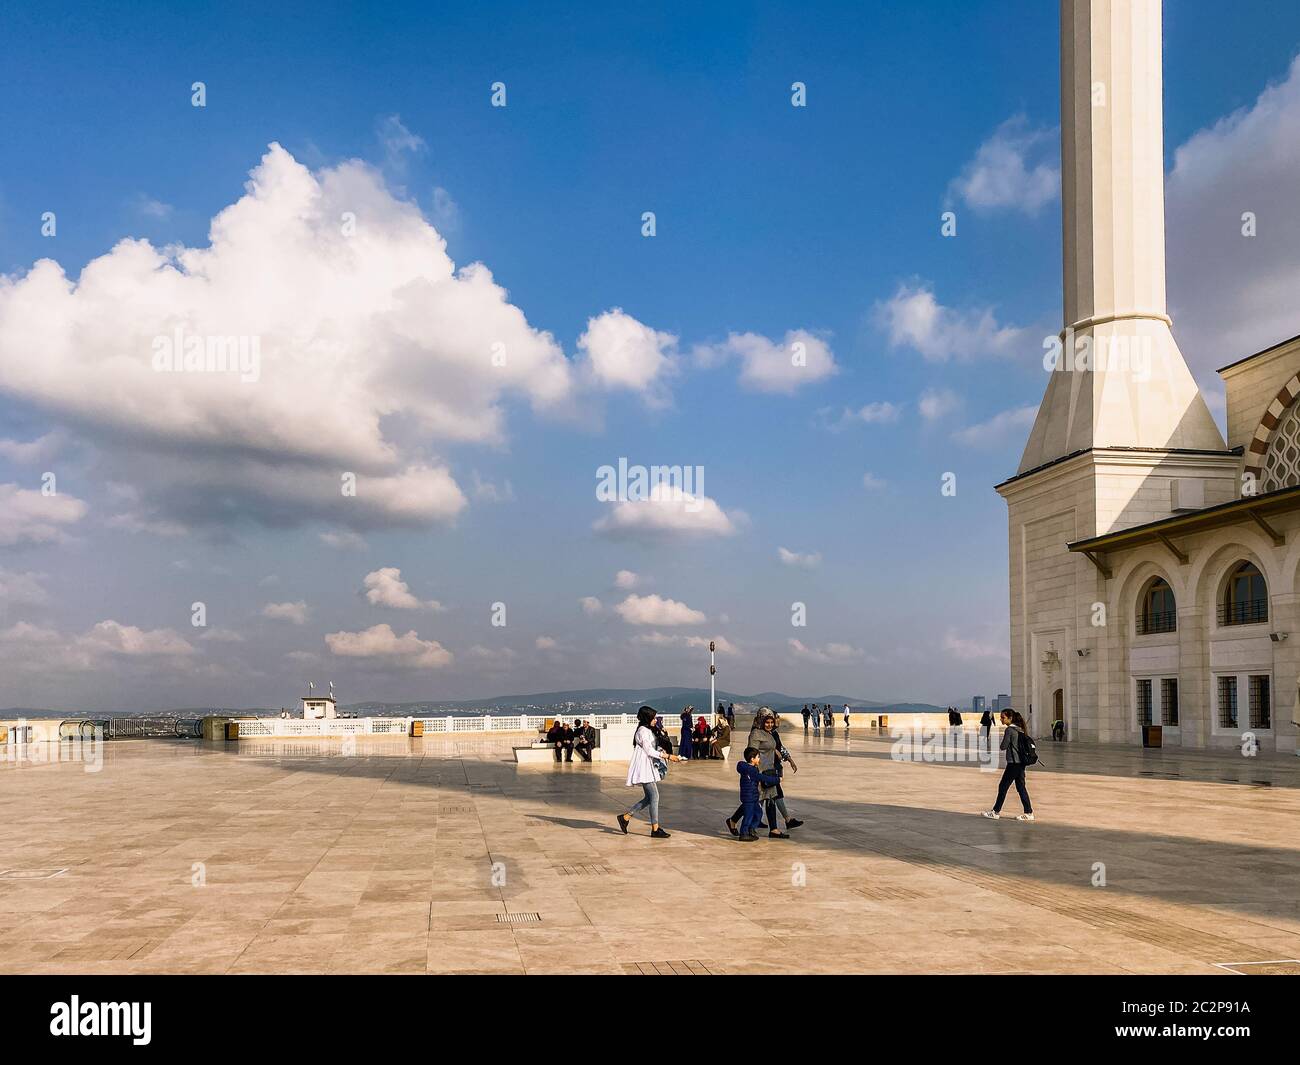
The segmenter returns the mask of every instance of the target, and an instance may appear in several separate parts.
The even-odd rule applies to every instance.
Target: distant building
[[[1005,709],[1011,708],[1012,704],[1010,695],[1006,694],[998,694],[995,699],[994,708],[995,712],[1000,712]]]
[[[303,717],[307,720],[332,719],[336,718],[336,702],[332,695],[319,697],[313,695],[302,698]]]
[[[972,712],[976,714],[982,714],[986,708],[986,700],[984,696],[977,695],[972,698]]]

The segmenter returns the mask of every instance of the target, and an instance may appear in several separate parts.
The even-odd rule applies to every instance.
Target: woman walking
[[[657,713],[651,708],[643,705],[638,712],[638,726],[634,734],[633,754],[630,761],[626,784],[630,787],[640,784],[644,796],[624,814],[618,815],[619,828],[626,834],[633,816],[638,810],[646,810],[651,825],[653,838],[669,838],[670,834],[660,827],[658,804],[658,781],[666,775],[668,762],[681,761],[677,755],[663,753],[658,744],[652,726]]]
[[[688,760],[692,758],[693,750],[693,738],[692,734],[694,725],[692,713],[695,707],[688,705],[684,709],[681,715],[682,726],[679,747],[679,752],[682,758]]]
[[[1001,713],[1001,721],[1004,726],[1000,749],[1006,752],[1006,765],[999,784],[997,799],[993,809],[982,813],[985,818],[998,819],[1010,785],[1014,783],[1024,811],[1016,820],[1033,822],[1035,818],[1025,782],[1026,758],[1032,745],[1024,718],[1016,710],[1004,709]]]
[[[748,740],[748,746],[756,749],[759,755],[759,772],[766,774],[775,774],[784,749],[776,732],[776,716],[769,707],[759,707]],[[789,833],[778,830],[776,820],[778,798],[783,798],[778,781],[776,785],[760,784],[758,799],[765,809],[769,831],[768,836],[773,839],[790,839]],[[742,808],[725,821],[731,835],[739,835],[739,821],[744,812]]]

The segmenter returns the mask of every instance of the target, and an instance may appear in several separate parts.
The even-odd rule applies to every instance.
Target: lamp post
[[[710,703],[710,711],[711,715],[716,714],[716,668],[714,655],[716,648],[715,641],[711,640],[709,645],[710,657],[710,690],[711,694]]]

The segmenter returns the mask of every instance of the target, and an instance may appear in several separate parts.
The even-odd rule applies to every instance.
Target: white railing
[[[297,718],[238,718],[240,738],[369,735],[410,735],[412,722],[421,722],[424,734],[450,733],[517,732],[538,732],[553,715],[519,715],[342,718],[305,720]],[[606,714],[588,717],[596,727],[635,723],[635,714]],[[559,715],[571,722],[577,714]]]

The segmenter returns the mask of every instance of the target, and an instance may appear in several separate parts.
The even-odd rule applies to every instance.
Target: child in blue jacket
[[[740,777],[740,798],[743,809],[739,837],[740,841],[747,842],[757,841],[759,837],[754,830],[762,819],[762,813],[759,801],[759,785],[772,787],[779,783],[779,777],[774,773],[762,773],[759,768],[759,751],[751,746],[744,749],[742,762],[737,763],[737,771]]]

